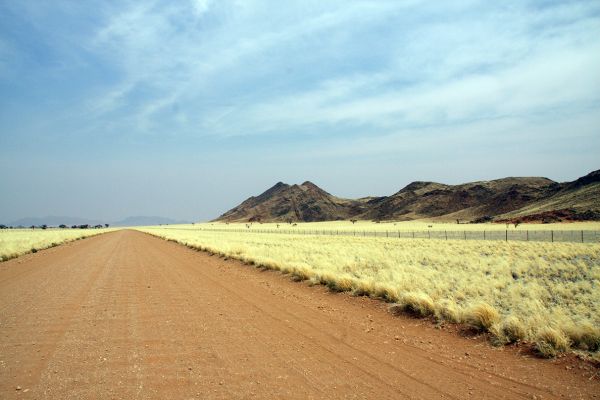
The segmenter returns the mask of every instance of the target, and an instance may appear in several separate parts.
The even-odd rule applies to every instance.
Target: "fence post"
[[[508,230],[506,230],[505,233],[505,241],[508,241]]]
[[[529,241],[529,232],[527,229],[526,234],[526,241]]]
[[[581,242],[584,243],[584,233],[582,229],[581,232]]]
[[[389,237],[389,234],[387,230],[386,231],[386,238]]]
[[[447,232],[445,229],[445,239],[448,240]]]
[[[467,240],[466,233],[466,229],[464,232],[463,230],[464,236],[464,240]]]
[[[551,231],[551,242],[554,242],[553,238],[554,240],[554,234],[552,229]]]
[[[413,240],[415,237],[415,233],[413,230],[412,235]]]
[[[486,233],[484,229],[483,234],[483,239],[486,240]]]

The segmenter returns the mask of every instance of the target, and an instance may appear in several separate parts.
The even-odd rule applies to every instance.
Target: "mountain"
[[[76,225],[93,225],[105,224],[102,221],[76,217],[60,216],[47,216],[45,217],[28,217],[19,219],[8,224],[10,226],[21,226],[28,227],[33,225],[36,226],[46,225],[49,226],[58,226],[62,224],[69,226]]]
[[[299,185],[290,185],[280,182],[258,196],[252,197],[220,216],[216,221],[280,221],[321,221],[347,219],[380,220],[408,220],[421,219],[455,221],[547,221],[570,220],[600,220],[600,169],[572,182],[558,183],[544,177],[511,177],[488,181],[481,181],[455,185],[419,181],[413,182],[390,196],[355,199],[344,199],[332,195],[310,182]]]
[[[300,185],[290,185],[280,182],[256,197],[250,197],[239,205],[220,216],[216,221],[304,221],[308,222],[346,219],[366,211],[365,201],[344,199],[336,197],[323,190],[308,180]]]
[[[516,210],[498,216],[497,219],[515,222],[545,221],[550,222],[561,220],[600,220],[600,170],[596,170],[572,182],[560,183],[554,184],[547,188],[547,195],[538,201],[534,202]]]
[[[516,178],[512,177],[489,181],[481,181],[457,185],[449,185],[432,182],[413,182],[396,193],[383,199],[376,204],[366,213],[362,217],[378,220],[389,219],[399,220],[430,219],[472,220],[486,216],[493,216],[515,210],[544,197],[548,187],[556,183],[546,178]]]
[[[129,226],[144,226],[172,224],[179,224],[188,223],[185,221],[179,221],[168,218],[155,216],[131,216],[118,221],[111,224],[113,226],[120,226],[124,227]]]

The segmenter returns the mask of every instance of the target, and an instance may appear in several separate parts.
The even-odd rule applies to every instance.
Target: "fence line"
[[[348,230],[283,229],[262,229],[258,228],[238,229],[214,228],[186,228],[168,227],[164,226],[160,229],[168,229],[213,232],[254,233],[271,234],[284,234],[332,236],[377,237],[448,240],[525,241],[548,242],[595,243],[600,243],[600,231],[588,230],[542,230],[538,231],[524,230],[487,230],[479,231],[437,230],[415,231],[390,230],[386,231]]]

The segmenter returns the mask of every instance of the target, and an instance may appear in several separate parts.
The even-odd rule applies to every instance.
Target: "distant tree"
[[[35,226],[33,225],[29,227],[32,229],[35,229]]]
[[[352,224],[354,224],[358,221],[356,219],[352,219],[350,220]]]
[[[459,224],[460,224],[460,219],[456,219],[456,223]]]
[[[0,229],[7,229],[8,227],[6,225],[2,224],[0,224]]]
[[[77,225],[73,225],[72,224],[71,229],[77,229],[78,228]]]
[[[48,225],[45,224],[41,225],[41,229],[45,230],[46,228],[47,230],[47,226]]]
[[[104,224],[105,228],[108,228],[109,226],[109,224]]]
[[[520,224],[520,222],[519,221],[515,221],[514,224],[514,228],[516,229]]]
[[[64,229],[68,227],[64,224],[60,224],[62,225],[59,225],[59,228]]]

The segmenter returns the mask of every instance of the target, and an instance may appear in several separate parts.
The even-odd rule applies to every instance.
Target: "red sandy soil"
[[[305,283],[295,283],[279,273],[263,271],[134,231],[117,231],[31,254],[0,264],[0,399],[97,399],[280,398],[458,399],[509,398],[542,399],[569,398],[600,398],[600,381],[594,368],[572,359],[542,360],[520,354],[509,348],[494,348],[482,339],[468,339],[438,328],[423,320],[392,316],[383,302],[328,292],[324,287],[310,287]]]

